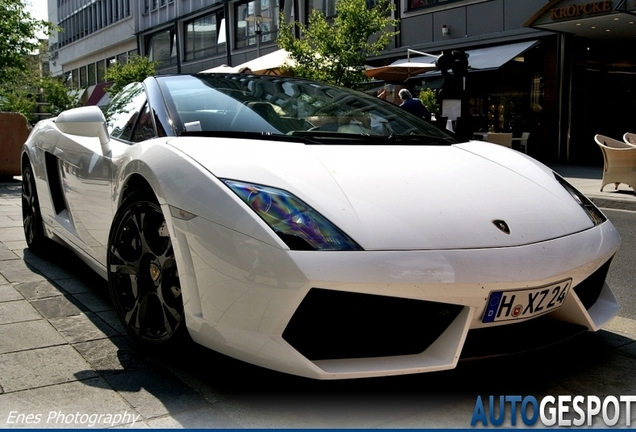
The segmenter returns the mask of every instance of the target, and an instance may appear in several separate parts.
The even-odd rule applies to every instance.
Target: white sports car
[[[131,337],[141,344],[169,344],[189,334],[194,341],[235,358],[280,371],[318,379],[352,378],[426,372],[454,368],[461,358],[481,357],[545,346],[585,330],[596,331],[616,314],[619,305],[604,279],[620,241],[617,230],[591,202],[550,169],[519,152],[482,141],[463,142],[391,104],[354,91],[289,77],[202,74],[152,77],[123,89],[104,113],[96,107],[82,107],[38,123],[22,150],[24,230],[29,247],[38,253],[52,239],[72,249],[100,275],[108,280],[114,306]]]

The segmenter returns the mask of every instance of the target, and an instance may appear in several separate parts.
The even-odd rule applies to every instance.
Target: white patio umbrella
[[[418,57],[414,58],[397,60],[389,65],[370,68],[365,71],[366,77],[392,82],[403,82],[414,76],[418,75],[422,73],[437,69],[435,62],[436,58],[424,57]]]
[[[281,49],[270,53],[244,63],[243,63],[236,67],[237,71],[238,71],[244,68],[249,68],[254,74],[275,75],[283,75],[289,73],[281,71],[283,66],[294,66],[295,62],[291,58],[288,51]]]
[[[219,66],[205,70],[201,71],[201,73],[237,73],[238,69],[235,67],[228,66],[224,64]]]

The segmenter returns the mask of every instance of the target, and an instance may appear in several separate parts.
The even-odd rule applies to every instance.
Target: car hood
[[[585,212],[556,180],[551,170],[519,152],[488,143],[473,142],[450,146],[384,145],[308,145],[295,143],[218,138],[181,137],[170,140],[169,144],[190,156],[218,178],[238,180],[280,188],[289,191],[307,203],[346,233],[366,250],[408,250],[504,247],[529,244],[556,238],[591,228],[593,224]],[[496,221],[504,221],[510,232],[505,233]]]

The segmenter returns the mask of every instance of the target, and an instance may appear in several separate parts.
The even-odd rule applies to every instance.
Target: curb
[[[597,207],[602,208],[618,210],[636,211],[636,201],[628,201],[619,199],[615,199],[602,197],[587,196]]]

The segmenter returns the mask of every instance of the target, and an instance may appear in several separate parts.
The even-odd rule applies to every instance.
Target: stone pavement
[[[242,363],[193,344],[169,353],[140,351],[131,344],[112,307],[106,283],[64,248],[56,248],[44,258],[33,255],[26,248],[21,224],[20,184],[17,178],[0,184],[0,428],[27,427],[97,427],[128,426],[146,428],[399,428],[468,427],[477,396],[509,392],[534,395],[589,394],[636,394],[636,328],[631,320],[620,321],[615,327],[539,353],[461,364],[456,370],[422,375],[362,380],[320,382],[281,374]],[[559,166],[554,167],[601,206],[636,209],[636,194],[625,189],[598,191],[601,169]],[[636,425],[636,406],[629,417]]]

